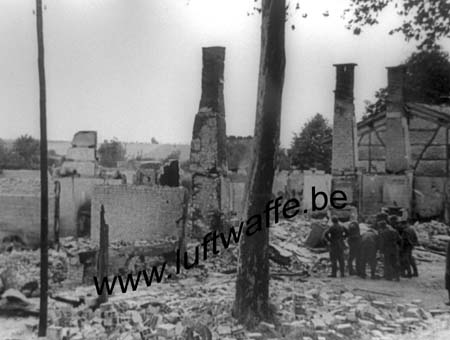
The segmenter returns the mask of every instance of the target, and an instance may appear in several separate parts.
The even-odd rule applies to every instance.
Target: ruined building
[[[226,146],[227,145],[223,86],[225,47],[208,47],[203,49],[202,93],[198,112],[195,117],[191,146],[190,161],[190,169],[193,173],[192,180],[192,204],[194,211],[194,219],[193,224],[194,232],[202,235],[205,228],[212,225],[217,220],[217,216],[222,209],[222,189],[227,171]]]
[[[429,105],[405,100],[404,89],[405,74],[406,70],[404,66],[388,67],[388,94],[386,110],[370,116],[358,123],[358,145],[360,166],[368,173],[373,175],[383,173],[391,174],[391,179],[397,178],[393,185],[385,190],[394,192],[394,187],[400,188],[403,196],[396,195],[396,199],[403,200],[405,205],[409,203],[410,208],[414,217],[428,218],[433,217],[448,217],[449,177],[450,170],[449,159],[449,148],[450,108],[449,104],[435,105]],[[398,178],[407,177],[403,182]],[[380,197],[374,197],[378,202]]]
[[[397,206],[407,209],[409,216],[416,218],[449,217],[449,154],[450,105],[429,105],[405,100],[404,85],[406,68],[402,65],[387,68],[388,92],[386,110],[371,115],[358,123],[354,132],[354,120],[353,96],[353,65],[337,65],[336,107],[334,116],[333,139],[333,188],[352,187],[348,192],[353,192],[353,196],[348,200],[353,202],[363,216],[378,213],[383,206]],[[348,102],[342,105],[344,94]],[[343,185],[337,184],[343,181],[348,183]]]

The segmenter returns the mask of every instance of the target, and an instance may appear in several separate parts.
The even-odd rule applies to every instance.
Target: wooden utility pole
[[[46,111],[46,89],[45,74],[44,51],[43,23],[42,0],[36,0],[36,12],[37,34],[38,58],[39,88],[40,104],[40,173],[41,195],[41,235],[40,246],[41,250],[40,277],[40,314],[38,335],[41,337],[46,336],[47,324],[48,292],[48,179],[47,156],[47,134]]]
[[[60,196],[61,188],[60,181],[55,181],[55,186],[54,190],[55,196],[55,201],[54,222],[54,240],[56,247],[57,250],[61,249],[60,248],[60,240],[59,236],[60,232]]]
[[[286,0],[262,0],[261,48],[256,115],[254,138],[254,148],[246,186],[244,201],[244,220],[256,215],[262,215],[262,228],[250,236],[242,233],[240,244],[240,252],[236,285],[236,292],[233,313],[240,323],[252,327],[260,321],[270,319],[269,298],[269,231],[266,227],[266,218],[264,212],[266,205],[272,198],[272,188],[275,169],[275,156],[279,146],[282,93],[284,80],[285,60],[285,22]]]
[[[103,205],[101,205],[100,218],[100,239],[98,259],[97,276],[99,281],[102,282],[103,278],[108,278],[109,248],[109,227],[105,221],[105,210]],[[101,296],[99,297],[98,302],[99,304],[108,302],[108,297],[106,289],[104,289]]]

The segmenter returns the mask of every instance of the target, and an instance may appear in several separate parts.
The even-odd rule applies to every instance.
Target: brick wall
[[[293,170],[295,171],[290,172],[288,176],[286,186],[287,186],[287,190],[289,197],[295,197],[299,199],[302,199],[303,195],[304,173],[298,170]]]
[[[411,213],[412,190],[412,177],[410,174],[402,175],[383,175],[363,174],[362,177],[361,200],[362,200],[361,205],[363,209],[361,213],[363,215],[372,215],[378,213],[383,206],[393,206],[395,200],[396,206],[407,208],[409,213]]]
[[[314,173],[309,171],[305,171],[303,179],[303,192],[302,209],[306,209],[311,212],[312,206],[312,188],[314,185],[316,193],[320,191],[324,192],[330,198],[331,184],[331,175],[322,173]],[[321,195],[317,197],[316,203],[319,207],[323,205],[323,199]]]
[[[74,177],[73,179],[70,177],[66,177],[56,179],[61,183],[60,202],[60,236],[76,236],[76,224],[77,212],[80,206],[87,201],[91,200],[95,185],[105,184],[104,180],[100,178],[94,178]],[[121,180],[112,180],[110,179],[105,182],[110,185],[117,185],[121,184]]]
[[[109,233],[110,241],[120,240],[129,241],[141,240],[145,239],[151,241],[164,239],[168,237],[172,237],[179,238],[181,230],[177,226],[177,221],[183,216],[183,204],[184,188],[155,187],[128,185],[95,185],[92,199],[91,220],[91,238],[96,241],[99,241],[100,219],[100,208],[103,203],[105,210],[105,219],[110,228]]]
[[[19,235],[28,245],[35,246],[39,245],[40,235],[40,196],[34,195],[10,195],[1,193],[0,198],[0,240],[9,235]],[[52,240],[53,236],[54,196],[49,194],[49,239]]]
[[[360,211],[360,215],[374,215],[380,212],[380,210],[383,205],[383,190],[384,176],[368,174],[364,174],[362,177],[362,186],[361,195],[362,205],[361,203],[362,211]]]

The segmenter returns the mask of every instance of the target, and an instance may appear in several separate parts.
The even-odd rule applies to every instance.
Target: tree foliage
[[[32,137],[28,135],[22,135],[13,142],[12,148],[7,154],[6,165],[4,166],[8,168],[19,169],[38,169],[40,162],[40,142]]]
[[[420,51],[412,54],[405,62],[407,66],[407,72],[405,85],[405,96],[408,101],[412,101],[433,104],[439,103],[442,96],[448,96],[450,93],[450,63],[449,54],[437,47],[428,51]]]
[[[380,112],[384,112],[386,109],[387,87],[382,87],[384,88],[381,88],[375,92],[375,102],[372,102],[368,100],[365,101],[365,111],[363,115],[363,119]]]
[[[5,167],[7,162],[8,154],[8,150],[5,142],[4,141],[0,139],[0,169],[6,168]]]
[[[406,59],[404,63],[407,67],[404,94],[406,101],[430,104],[439,104],[442,96],[450,96],[450,57],[448,53],[440,49],[440,47],[436,47],[430,50],[424,50],[416,52]],[[364,117],[366,117],[386,110],[387,86],[378,90],[375,95],[375,102],[366,101]]]
[[[104,141],[100,146],[98,150],[99,158],[99,162],[101,166],[108,167],[117,167],[117,162],[125,159],[126,150],[123,144],[118,141],[118,140],[114,139],[110,141]]]
[[[403,20],[401,25],[392,29],[388,34],[393,34],[398,32],[402,33],[407,41],[416,40],[419,44],[419,48],[432,48],[440,38],[450,37],[450,1],[446,0],[351,0],[350,8],[345,11],[350,14],[351,18],[349,19],[347,28],[353,30],[353,34],[360,34],[363,26],[371,26],[379,23],[378,19],[381,13],[389,6],[393,6],[396,12]]]
[[[303,170],[314,168],[330,172],[331,168],[331,147],[330,143],[325,143],[326,140],[332,138],[332,130],[327,121],[321,114],[317,113],[312,119],[305,123],[300,133],[295,133],[292,141],[290,150],[291,164]]]

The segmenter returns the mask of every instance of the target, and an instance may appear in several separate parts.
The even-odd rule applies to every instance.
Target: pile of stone
[[[331,340],[342,339],[370,339],[377,340],[394,339],[400,335],[427,328],[435,315],[443,311],[426,311],[419,300],[406,304],[397,304],[392,301],[361,296],[355,291],[350,291],[343,288],[333,288],[323,281],[297,284],[290,280],[271,280],[271,302],[276,306],[274,323],[261,322],[253,331],[246,330],[231,317],[231,308],[234,297],[235,275],[211,274],[207,279],[201,282],[194,278],[183,279],[176,284],[158,284],[149,289],[140,289],[122,296],[118,294],[94,311],[88,307],[89,303],[75,308],[66,305],[53,303],[49,314],[52,325],[49,330],[48,340],[61,340],[65,336],[74,340],[106,339],[121,340],[218,339],[222,340],[243,339],[253,340],[273,339]],[[88,291],[79,290],[78,294],[86,294]],[[90,296],[86,295],[83,300],[88,301]]]
[[[338,291],[328,288],[324,282],[322,286],[316,285],[304,284],[304,289],[297,291],[291,291],[292,295],[284,297],[280,302],[281,308],[281,313],[286,322],[282,323],[279,333],[284,337],[291,339],[358,339],[362,338],[379,339],[394,339],[397,335],[428,327],[427,322],[432,319],[432,314],[421,307],[421,301],[417,300],[407,304],[396,304],[392,301],[370,299],[345,290]]]
[[[39,296],[39,290],[37,286],[40,276],[40,251],[13,251],[0,254],[0,292],[12,288],[19,290],[30,296]],[[66,253],[60,252],[50,249],[49,252],[49,280],[51,288],[57,286],[67,278],[67,269],[68,263]]]
[[[98,248],[98,244],[92,241],[88,238],[74,238],[76,237],[68,237],[60,238],[61,250],[65,252],[70,256],[74,256],[86,251],[94,250]]]
[[[450,240],[450,227],[442,222],[434,221],[426,222],[422,223],[416,222],[413,227],[416,231],[420,244],[426,248],[436,251],[445,252],[447,245]]]
[[[271,261],[271,266],[273,274],[290,272],[292,274],[308,276],[314,273],[324,272],[328,268],[329,260],[329,256],[325,248],[318,248],[314,249],[305,247],[305,240],[309,237],[312,223],[319,223],[316,221],[308,221],[300,218],[293,221],[282,220],[270,227],[270,240],[269,258]],[[207,261],[203,262],[196,268],[189,271],[189,276],[195,275],[199,276],[207,274],[199,272],[203,271],[228,274],[236,272],[239,245],[231,243],[228,249],[224,250],[219,238],[217,249],[221,252],[216,256],[212,256],[212,244],[209,245],[209,253]],[[191,242],[187,244],[187,251],[191,259],[194,255],[198,242]],[[226,239],[228,236],[225,232]]]
[[[212,279],[204,286],[194,279],[183,280],[179,285],[169,284],[153,285],[151,290],[139,290],[122,296],[116,295],[93,312],[88,306],[89,299],[95,299],[94,295],[89,296],[86,290],[80,289],[75,292],[80,298],[84,294],[83,299],[87,303],[75,308],[62,304],[53,304],[49,316],[52,325],[49,329],[48,340],[61,340],[65,335],[72,339],[114,339],[118,340],[167,339],[195,339],[196,334],[206,334],[206,338],[200,339],[211,339],[213,332],[217,337],[217,325],[223,323],[232,325],[236,324],[230,316],[230,302],[232,295],[229,283],[225,282],[226,276],[222,276],[216,280]]]
[[[271,246],[282,256],[291,260],[289,266],[279,266],[278,270],[287,270],[297,273],[306,273],[310,274],[324,271],[327,268],[328,254],[324,248],[311,248],[306,246],[307,241],[314,226],[319,224],[322,231],[327,225],[323,226],[322,221],[308,221],[300,218],[293,221],[281,221],[277,224],[271,227],[270,242]]]

